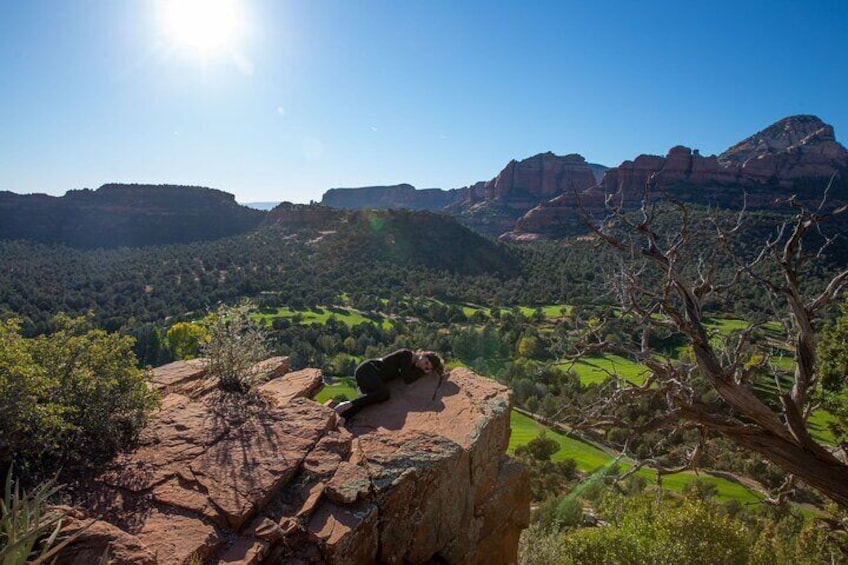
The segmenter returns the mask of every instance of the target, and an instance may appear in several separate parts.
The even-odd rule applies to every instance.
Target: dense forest
[[[102,342],[109,331],[129,338],[120,347],[133,347],[138,369],[200,353],[178,345],[172,329],[182,324],[199,326],[217,307],[249,299],[255,307],[254,319],[266,330],[271,353],[290,355],[293,367],[319,366],[329,378],[348,378],[361,360],[402,346],[438,350],[453,364],[464,364],[511,387],[515,405],[547,422],[578,425],[579,415],[589,413],[624,381],[641,381],[641,365],[627,365],[626,354],[638,344],[683,364],[694,356],[683,332],[661,328],[646,335],[644,321],[622,309],[621,288],[614,282],[627,272],[631,254],[614,250],[597,235],[524,245],[500,243],[465,229],[448,216],[404,211],[343,213],[330,223],[270,224],[245,234],[209,241],[162,246],[85,250],[18,240],[0,241],[0,316],[8,322],[4,332],[28,355],[41,358],[51,335],[75,334],[82,345]],[[704,431],[684,426],[672,433],[636,429],[662,416],[670,408],[662,398],[644,396],[616,408],[610,424],[579,432],[587,438],[663,469],[685,465]],[[748,363],[767,349],[775,358],[792,353],[781,345],[787,338],[781,309],[762,285],[735,283],[718,293],[703,293],[702,311],[716,338],[736,339],[726,320],[756,323]],[[552,542],[546,535],[578,526],[565,517],[575,509],[561,497],[585,478],[568,466],[551,464],[545,447],[517,453],[531,468],[536,499],[543,505],[534,530],[539,547]],[[720,435],[709,435],[698,464],[713,471],[753,479],[767,489],[780,490],[788,473]],[[736,217],[690,205],[685,232],[693,238],[682,270],[695,279],[704,269],[697,252],[715,247],[716,224],[732,226]],[[751,213],[730,246],[738,256],[754,256],[787,216]],[[843,440],[844,377],[833,377],[829,395],[818,402],[832,413],[818,440],[833,444]],[[844,261],[837,247],[830,247],[798,279],[810,293],[819,291]],[[652,236],[660,247],[673,248],[681,227],[671,208],[652,217]],[[709,268],[717,287],[737,276],[737,265],[716,260]],[[792,500],[824,507],[826,499],[800,483],[793,491]],[[717,411],[725,413],[704,379],[696,375],[691,385]],[[821,328],[838,327],[839,308],[830,308],[816,322]],[[750,276],[780,277],[778,265],[762,264]],[[778,390],[766,388],[763,396],[771,406],[780,406]],[[810,236],[809,249],[819,249],[826,231]],[[662,286],[663,272],[645,278],[648,285]],[[838,366],[842,350],[836,345],[827,357]],[[605,233],[623,237],[625,222]],[[33,338],[41,339],[28,350],[22,343]],[[620,359],[618,367],[602,368],[611,359]],[[577,354],[600,344],[587,358]],[[807,524],[802,520],[793,527],[796,534]],[[595,501],[600,511],[612,502]],[[600,367],[586,379],[587,367]],[[697,507],[706,517],[713,510]],[[629,489],[640,492],[631,479]]]

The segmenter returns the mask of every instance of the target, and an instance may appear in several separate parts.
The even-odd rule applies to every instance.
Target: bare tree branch
[[[642,386],[629,385],[614,390],[603,410],[622,405],[623,399],[649,395],[663,396],[669,410],[634,430],[644,432],[688,422],[727,437],[745,449],[754,451],[848,508],[848,466],[812,438],[805,420],[812,411],[810,397],[818,383],[815,330],[816,316],[848,286],[848,270],[838,273],[812,298],[806,297],[802,275],[808,262],[822,256],[835,239],[820,232],[821,223],[848,210],[848,205],[824,211],[830,189],[829,184],[816,211],[811,211],[794,196],[785,202],[796,212],[791,220],[781,224],[754,256],[746,259],[735,249],[733,241],[745,233],[746,217],[744,208],[731,226],[725,228],[716,214],[709,219],[718,246],[692,250],[692,219],[687,206],[666,196],[664,212],[651,194],[649,179],[638,210],[626,211],[622,194],[607,197],[607,217],[601,222],[590,219],[578,195],[577,202],[585,222],[599,241],[619,251],[629,265],[615,275],[613,283],[624,313],[635,316],[644,327],[638,350],[629,352],[649,369],[652,377]],[[704,298],[737,287],[744,278],[764,288],[775,304],[782,303],[788,318],[784,322],[795,363],[791,389],[779,391],[779,407],[774,408],[762,400],[751,384],[770,369],[771,352],[767,349],[753,358],[759,326],[752,324],[718,347],[705,322],[702,306]],[[690,346],[698,374],[705,379],[721,399],[721,411],[702,402],[690,384],[693,370],[680,363],[653,358],[647,344],[651,328],[670,328],[682,334]],[[677,225],[671,232],[657,229],[659,218],[671,208]],[[733,265],[732,274],[719,282],[716,268],[721,260]],[[804,250],[811,234],[818,234],[824,242],[813,254]],[[773,280],[765,267],[776,268],[780,278]],[[659,466],[657,462],[646,461],[639,465]],[[600,341],[592,353],[600,352]]]

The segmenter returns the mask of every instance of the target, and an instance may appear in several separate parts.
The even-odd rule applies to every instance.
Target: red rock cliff
[[[666,156],[641,155],[632,161],[628,160],[607,171],[600,183],[580,193],[584,209],[591,214],[602,214],[606,195],[616,195],[626,205],[639,203],[648,182],[685,202],[700,201],[737,208],[741,207],[743,191],[748,194],[749,209],[773,207],[776,196],[787,196],[799,189],[814,187],[813,192],[817,199],[834,174],[840,190],[830,196],[845,200],[846,172],[848,168],[848,151],[835,140],[833,128],[814,116],[790,116],[738,143],[718,156],[703,156],[697,151],[681,146],[672,147]],[[515,222],[515,229],[500,236],[505,240],[525,241],[547,236],[556,237],[585,233],[585,228],[572,191],[535,206]]]
[[[592,169],[582,156],[575,154],[560,156],[547,152],[519,161],[512,160],[493,180],[477,183],[471,187],[470,200],[475,201],[480,200],[525,198],[530,195],[537,200],[546,197],[550,198],[563,193],[587,188],[597,183]]]

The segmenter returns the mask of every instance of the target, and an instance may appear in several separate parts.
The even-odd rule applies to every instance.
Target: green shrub
[[[615,530],[609,530],[617,535],[608,541],[614,543],[620,539],[633,539],[637,548],[637,555],[650,556],[649,562],[660,563],[681,563],[710,565],[718,563],[727,564],[744,564],[748,562],[749,534],[741,524],[720,515],[715,506],[696,500],[684,500],[680,505],[658,504],[649,497],[637,497],[630,504],[628,513],[623,516]]]
[[[50,452],[56,449],[62,432],[68,425],[63,419],[63,407],[54,394],[55,384],[45,372],[43,367],[34,362],[32,351],[32,341],[20,336],[20,325],[15,319],[0,323],[0,396],[3,400],[0,411],[0,469],[8,469],[15,455],[24,456],[26,460],[38,459],[43,452]]]
[[[522,532],[519,542],[519,564],[524,565],[554,565],[567,563],[563,550],[563,536],[557,531],[553,531],[538,523],[533,523]]]
[[[561,528],[572,528],[578,526],[581,522],[583,515],[583,509],[578,499],[574,496],[563,496],[560,500],[556,507],[556,517]]]
[[[541,521],[522,535],[520,562],[526,564],[547,563],[552,564],[639,564],[684,563],[692,565],[747,564],[752,556],[752,545],[755,535],[744,523],[721,515],[716,506],[697,500],[687,499],[680,502],[657,502],[652,496],[641,495],[627,498],[616,497],[605,505],[603,516],[609,525],[577,529],[556,534]],[[565,508],[565,514],[576,515],[575,511]]]
[[[266,344],[265,327],[251,318],[255,308],[248,300],[234,306],[223,305],[205,318],[203,323],[210,337],[201,347],[201,353],[207,360],[207,369],[210,376],[217,379],[221,389],[231,392],[245,392],[252,386],[257,376],[251,373],[252,366],[267,358],[269,354]]]
[[[27,340],[20,336],[18,323],[13,321],[0,325],[0,396],[8,400],[0,411],[0,424],[6,432],[0,440],[0,467],[8,470],[13,460],[17,461],[24,476],[43,477],[64,464],[97,464],[131,442],[141,430],[149,413],[157,405],[157,396],[147,385],[146,373],[136,367],[132,338],[92,328],[87,318],[76,318],[60,315],[55,318],[56,332]]]
[[[190,322],[178,322],[170,327],[166,333],[167,346],[178,359],[192,359],[198,356],[202,344],[208,340],[208,332],[203,326]]]
[[[528,457],[538,461],[550,461],[552,456],[561,449],[560,445],[555,439],[547,437],[545,430],[542,430],[537,437],[529,441],[527,444],[518,446],[515,451],[515,456],[521,458]]]

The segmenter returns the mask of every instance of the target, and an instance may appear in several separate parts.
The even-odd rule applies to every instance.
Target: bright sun
[[[175,44],[194,49],[203,54],[232,47],[243,25],[241,9],[238,0],[160,0],[160,17],[163,30]]]

